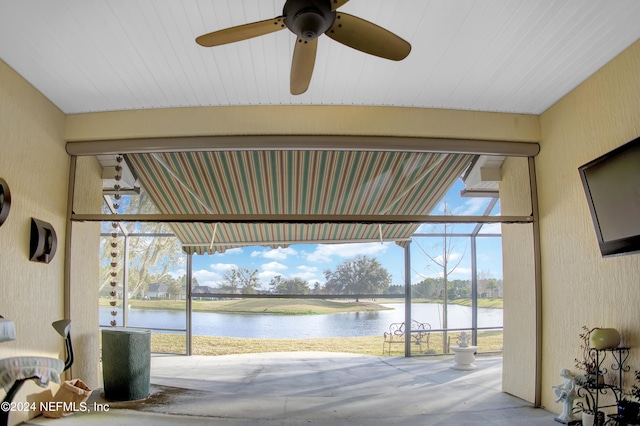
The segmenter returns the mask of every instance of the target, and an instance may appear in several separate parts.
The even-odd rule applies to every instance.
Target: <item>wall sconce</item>
[[[8,184],[4,179],[0,178],[0,226],[5,222],[8,216],[10,208],[11,202],[11,196]]]
[[[15,323],[11,320],[5,319],[0,315],[0,342],[5,342],[9,341],[16,340]]]
[[[67,319],[62,319],[52,323],[53,328],[55,329],[58,334],[65,338],[65,351],[66,355],[65,358],[64,371],[68,370],[74,362],[74,353],[70,333],[70,326],[71,320]]]
[[[57,248],[57,239],[55,231],[52,225],[46,222],[33,218],[32,217],[31,224],[30,253],[30,260],[38,262],[48,263],[52,260]]]

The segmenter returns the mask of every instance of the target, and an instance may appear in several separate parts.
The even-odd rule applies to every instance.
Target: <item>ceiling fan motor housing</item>
[[[287,0],[283,10],[284,22],[288,29],[302,39],[308,41],[315,39],[326,32],[333,24],[336,18],[336,12],[331,10],[331,5],[330,0]]]

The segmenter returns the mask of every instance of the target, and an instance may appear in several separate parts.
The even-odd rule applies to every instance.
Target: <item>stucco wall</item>
[[[12,205],[8,220],[0,229],[0,272],[2,279],[0,290],[0,314],[15,321],[18,340],[0,345],[0,357],[19,355],[26,353],[49,356],[57,356],[61,353],[62,341],[50,325],[54,321],[63,318],[63,305],[64,243],[69,161],[63,138],[64,114],[6,65],[0,61],[0,174],[8,183],[11,189]],[[29,261],[30,221],[32,217],[51,223],[58,235],[58,245],[56,254],[50,264],[37,263]]]
[[[8,218],[0,229],[0,314],[15,321],[17,340],[0,344],[0,358],[28,355],[64,358],[63,340],[51,326],[52,322],[65,317],[65,241],[70,157],[66,153],[64,135],[65,115],[2,61],[0,61],[0,175],[10,186],[12,202]],[[94,225],[79,224],[73,228],[76,238],[72,245],[74,266],[71,270],[71,317],[76,358],[73,375],[85,379],[91,384],[97,384],[99,367],[98,348],[97,290],[99,229]],[[31,262],[29,257],[30,222],[32,217],[51,223],[56,231],[58,244],[55,256],[49,264]],[[87,158],[81,162],[80,173],[82,184],[76,198],[77,203],[99,204],[101,191],[100,169],[96,160]],[[47,400],[58,388],[54,385],[45,390],[28,381],[14,400],[19,401]],[[10,415],[10,424],[16,424],[37,413],[15,412]],[[4,391],[0,391],[0,398],[4,398]]]
[[[70,265],[69,299],[70,315],[72,322],[72,336],[76,354],[76,358],[71,370],[72,376],[80,378],[94,390],[101,385],[101,379],[99,375],[100,349],[98,295],[100,228],[100,223],[80,223],[72,222]],[[102,169],[100,164],[95,157],[78,157],[76,165],[74,199],[74,208],[92,211],[100,211],[102,200],[102,182],[101,177]]]
[[[535,302],[535,279],[533,233],[533,224],[502,224],[504,304],[503,319],[504,327],[503,380],[502,387],[504,391],[530,402],[535,403],[536,326],[535,319],[536,311]],[[532,211],[528,161],[524,158],[508,158],[503,165],[500,185],[501,215],[529,215]]]
[[[8,219],[0,228],[0,314],[15,321],[17,341],[0,344],[0,358],[22,355],[34,355],[56,357],[63,357],[63,340],[50,325],[53,321],[63,318],[65,229],[69,159],[65,151],[63,136],[64,114],[0,60],[0,175],[10,186],[12,202]],[[30,222],[32,217],[51,223],[56,231],[58,239],[57,251],[51,263],[47,264],[29,261]],[[31,383],[23,388],[22,395],[31,395],[44,391]],[[11,413],[11,423],[26,419],[26,413]]]
[[[559,371],[563,368],[574,370],[574,359],[580,355],[578,337],[581,325],[619,328],[625,335],[625,343],[633,348],[629,360],[632,372],[640,369],[640,254],[605,259],[601,257],[583,189],[578,172],[578,167],[640,135],[640,42],[636,42],[541,116],[541,151],[536,160],[540,214],[542,266],[543,330],[542,402],[547,408],[560,412],[561,406],[555,404],[551,386],[560,382]]]

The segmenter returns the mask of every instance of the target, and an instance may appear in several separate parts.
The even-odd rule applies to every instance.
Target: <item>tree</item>
[[[491,279],[486,282],[484,289],[490,299],[494,299],[495,290],[499,289],[498,288],[498,284],[496,279]]]
[[[324,273],[326,279],[325,290],[330,294],[380,294],[386,291],[389,287],[391,283],[391,276],[387,270],[379,263],[377,259],[366,256],[359,256],[345,261],[336,267],[335,271],[327,270]]]
[[[310,290],[308,282],[299,277],[287,278],[282,277],[281,275],[277,275],[271,279],[269,285],[273,293],[280,294],[309,294]]]
[[[197,279],[197,277],[192,275],[191,286],[192,288],[196,287],[200,285]],[[186,274],[184,275],[183,275],[179,278],[181,285],[185,287],[186,289],[186,282],[187,278]]]
[[[387,290],[387,294],[404,294],[405,290],[405,289],[404,285],[400,285],[394,284],[396,285],[391,285]]]
[[[129,291],[135,296],[143,296],[148,290],[148,284],[152,282],[168,282],[171,277],[169,273],[179,264],[179,260],[182,255],[179,241],[174,237],[133,237],[129,239],[129,260],[128,265],[129,269],[128,278]]]
[[[480,271],[478,274],[478,291],[479,297],[487,297],[493,299],[500,294],[503,288],[503,284],[502,280],[493,277],[491,271]]]
[[[471,297],[471,284],[470,280],[465,280],[455,279],[451,284],[449,291],[449,298],[467,298]]]
[[[132,296],[142,297],[147,293],[149,282],[164,282],[168,283],[171,278],[170,274],[180,267],[184,255],[181,249],[179,240],[174,237],[146,237],[127,237],[128,251],[128,262],[127,269],[128,291]],[[116,246],[112,247],[113,237],[103,237],[101,242],[100,265],[100,294],[107,295],[111,290],[109,283],[115,279],[121,288],[124,273],[123,266],[125,239],[120,235]],[[144,191],[139,196],[123,197],[121,203],[120,213],[129,214],[155,213],[155,208]],[[114,228],[109,226],[110,231],[129,234],[134,233],[172,233],[172,230],[161,223],[145,223],[138,222],[118,225]],[[113,270],[110,264],[114,258],[117,263],[115,278],[110,275]],[[103,213],[109,213],[108,207],[104,206]],[[118,254],[113,258],[111,252]]]
[[[185,293],[184,292],[182,284],[180,280],[172,279],[169,285],[168,293],[172,296],[172,299],[176,300],[180,299],[177,297],[179,296]]]
[[[225,272],[220,288],[224,292],[234,294],[254,294],[259,285],[258,276],[258,270],[256,269],[251,270],[243,267],[238,267]]]
[[[428,258],[431,263],[438,271],[442,278],[443,292],[443,322],[442,326],[445,331],[448,327],[448,303],[451,287],[448,277],[453,273],[460,264],[464,258],[466,253],[466,244],[462,253],[458,258],[456,250],[460,240],[452,237],[454,224],[448,224],[444,223],[443,229],[440,233],[442,236],[437,243],[433,246],[431,251],[427,250],[416,240],[416,244],[424,255]],[[443,331],[443,349],[445,353],[448,352],[447,337],[447,332]],[[447,202],[445,197],[443,210],[446,215],[452,215],[451,211],[447,209]]]
[[[441,278],[428,277],[422,281],[416,284],[412,284],[412,293],[413,297],[417,298],[432,299],[443,299],[443,282]]]

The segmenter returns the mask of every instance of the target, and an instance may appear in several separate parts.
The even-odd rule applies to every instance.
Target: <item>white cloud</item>
[[[485,234],[501,234],[502,228],[502,224],[500,223],[494,223],[490,224],[484,224],[480,232],[480,235]]]
[[[487,205],[487,198],[469,198],[464,201],[462,205],[458,206],[454,211],[454,215],[482,215]]]
[[[258,275],[258,277],[262,283],[267,284],[270,280],[276,276],[281,274],[276,271],[268,270],[267,270],[260,272]],[[265,286],[263,285],[263,289]]]
[[[200,282],[201,279],[217,279],[222,278],[220,274],[216,272],[207,270],[199,270],[193,272],[193,276],[197,278]]]
[[[333,256],[337,256],[343,258],[348,258],[360,255],[374,256],[383,254],[392,243],[388,242],[382,243],[375,242],[377,243],[356,243],[334,244],[321,244],[317,245],[316,250],[312,253],[307,253],[306,258],[308,261],[315,262],[330,262]]]
[[[275,262],[271,262],[264,264],[262,264],[261,267],[264,271],[280,271],[288,269],[289,268],[285,265],[274,261]]]
[[[453,252],[448,255],[447,262],[450,266],[456,262],[462,257],[462,253]],[[433,257],[433,258],[437,263],[441,264],[445,263],[443,261],[444,257],[441,255]],[[438,268],[438,266],[434,264],[433,268]]]
[[[429,277],[429,275],[420,273],[414,272],[413,279],[412,277],[412,282],[413,284],[421,282],[425,279]],[[436,277],[432,275],[431,275],[431,277]]]
[[[251,253],[251,257],[261,257],[269,259],[280,260],[286,260],[289,256],[293,256],[297,254],[296,250],[290,247],[285,248],[279,247],[277,248],[264,251],[255,251]]]
[[[447,276],[451,279],[456,279],[467,280],[471,278],[471,276],[472,272],[470,268],[466,268],[458,267]]]
[[[294,277],[300,278],[306,281],[318,281],[318,278],[316,273],[312,272],[295,272],[290,275]]]
[[[205,270],[199,270],[193,272],[193,276],[197,279],[199,284],[202,285],[214,286],[218,284],[222,277],[219,273],[213,271]]]
[[[300,265],[296,267],[297,271],[291,274],[292,277],[297,277],[310,282],[315,282],[319,281],[318,274],[318,268],[313,266]]]
[[[459,267],[454,270],[449,272],[448,276],[448,280],[453,280],[457,279],[466,280],[470,279],[471,275],[471,268],[465,268]],[[420,281],[426,277],[433,278],[442,278],[444,274],[442,270],[437,271],[433,270],[429,270],[426,274],[416,274],[416,276]]]
[[[225,272],[229,270],[237,269],[239,267],[235,264],[217,263],[216,264],[212,264],[211,263],[210,268],[215,271],[220,271]]]
[[[186,271],[182,269],[178,270],[172,271],[170,271],[167,273],[174,279],[178,279],[186,275]]]
[[[321,284],[319,285],[324,285],[325,283],[325,281],[317,279],[311,279],[313,280],[309,280],[309,287],[312,288],[313,288],[316,283]]]

